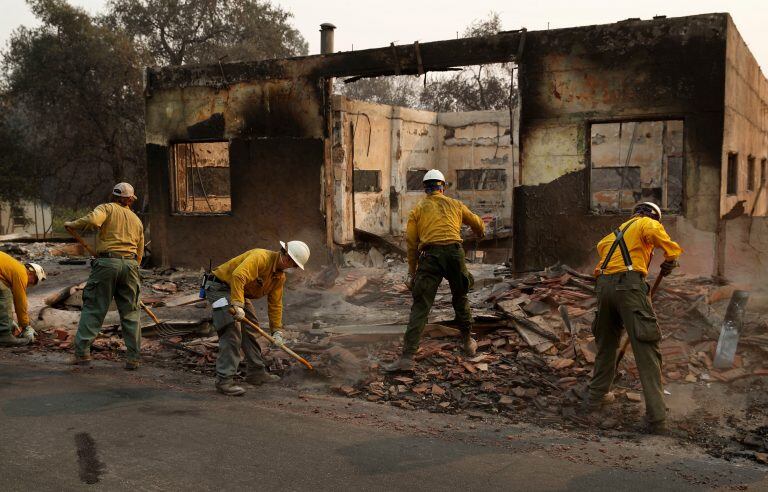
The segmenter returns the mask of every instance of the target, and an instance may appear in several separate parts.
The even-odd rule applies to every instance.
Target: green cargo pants
[[[418,349],[421,336],[425,326],[439,286],[443,278],[448,280],[452,295],[452,303],[455,314],[455,319],[463,334],[467,334],[471,331],[472,323],[471,311],[468,298],[468,292],[474,282],[473,278],[466,268],[464,251],[462,246],[457,243],[440,246],[427,246],[422,252],[419,258],[417,271],[413,280],[412,292],[413,302],[410,313],[409,323],[404,338],[404,346],[403,353],[407,355],[414,355]]]
[[[666,418],[666,407],[663,400],[663,390],[661,380],[662,359],[659,344],[661,334],[649,296],[649,287],[642,275],[637,272],[624,272],[615,274],[598,276],[596,287],[598,302],[593,331],[598,350],[595,362],[594,372],[589,388],[591,401],[598,401],[609,391],[615,376],[615,369],[622,328],[626,328],[639,373],[643,389],[648,419],[650,423],[664,422]]]
[[[258,372],[266,370],[256,332],[249,327],[244,328],[240,322],[235,321],[228,311],[230,306],[218,308],[214,308],[212,314],[212,320],[219,337],[219,352],[216,362],[216,372],[218,380],[232,380],[242,359],[241,354],[241,347],[245,357],[248,371]],[[211,283],[206,290],[206,298],[211,305],[223,297],[231,302],[229,287],[225,284]],[[247,299],[244,306],[247,318],[258,324],[255,310],[251,302]]]
[[[0,282],[0,336],[12,333],[13,328],[14,308],[12,290],[2,282]]]
[[[75,341],[75,355],[80,356],[89,355],[92,342],[98,335],[112,299],[114,297],[121,319],[121,331],[127,350],[127,360],[140,360],[140,341],[141,335],[139,309],[140,290],[139,267],[136,260],[115,258],[99,258],[94,261],[91,272],[83,293],[83,306]]]

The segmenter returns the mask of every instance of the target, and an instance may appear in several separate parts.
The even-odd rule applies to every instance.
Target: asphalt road
[[[101,362],[95,368],[74,370],[64,365],[62,356],[42,356],[0,350],[0,490],[357,490],[700,490],[707,487],[768,489],[765,469],[748,463],[734,464],[675,447],[660,438],[631,443],[594,439],[524,427],[500,427],[498,423],[472,422],[461,416],[441,416],[308,393],[281,386],[250,391],[244,398],[226,398],[213,393],[209,379],[168,370],[143,367],[137,374],[124,372],[117,363]]]

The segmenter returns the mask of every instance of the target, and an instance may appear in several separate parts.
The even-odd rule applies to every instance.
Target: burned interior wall
[[[768,270],[768,83],[759,65],[739,33],[732,19],[728,16],[727,48],[726,53],[723,145],[721,156],[720,216],[722,221],[719,240],[721,263],[720,274],[728,279],[748,283],[763,283]]]
[[[684,125],[683,200],[682,214],[669,214],[665,222],[671,235],[680,241],[686,250],[685,270],[710,275],[715,269],[715,237],[718,225],[721,145],[722,140],[725,44],[727,17],[724,13],[669,19],[620,22],[616,24],[531,32],[527,36],[520,74],[522,110],[520,127],[521,185],[516,191],[515,212],[515,266],[521,270],[540,268],[560,260],[575,266],[593,265],[597,260],[594,244],[627,216],[594,213],[590,208],[591,183],[590,130],[592,124],[623,121],[682,120]]]
[[[511,167],[516,160],[510,137],[509,111],[483,111],[440,113],[372,103],[337,97],[335,103],[340,126],[344,128],[343,152],[338,152],[352,161],[354,205],[352,211],[355,227],[374,234],[399,236],[404,233],[409,212],[424,195],[422,181],[424,173],[430,169],[439,169],[445,174],[447,182],[446,193],[463,201],[475,212],[485,217],[498,230],[511,227],[512,178],[519,172]]]
[[[253,247],[279,248],[278,240],[301,239],[308,243],[313,253],[311,262],[325,262],[326,226],[321,210],[324,125],[323,108],[323,86],[319,80],[307,78],[279,79],[261,78],[229,85],[197,80],[195,85],[150,87],[146,108],[146,132],[151,208],[151,248],[155,264],[196,267],[207,266],[209,258],[213,265]],[[175,180],[172,171],[171,156],[174,146],[193,142],[228,142],[231,210],[223,213],[219,210],[196,209],[191,212],[181,209],[172,197]],[[193,168],[189,172],[200,173],[200,168]]]

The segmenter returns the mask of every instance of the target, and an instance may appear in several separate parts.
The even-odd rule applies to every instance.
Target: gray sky
[[[516,29],[522,27],[532,30],[609,23],[632,17],[649,19],[655,15],[679,16],[715,12],[730,12],[740,32],[762,67],[768,67],[768,4],[763,0],[646,0],[642,2],[630,2],[615,0],[532,0],[521,2],[506,0],[441,0],[390,0],[386,1],[342,0],[278,0],[273,1],[294,13],[293,23],[309,42],[311,54],[319,51],[319,23],[332,22],[337,26],[336,51],[343,51],[385,46],[394,41],[398,44],[429,41],[452,38],[474,19],[485,17],[490,10],[500,13],[504,29]],[[0,0],[3,14],[0,18],[0,45],[5,46],[10,33],[19,25],[35,25],[35,20],[24,0]],[[93,14],[103,7],[107,0],[68,0],[73,4],[81,6]]]

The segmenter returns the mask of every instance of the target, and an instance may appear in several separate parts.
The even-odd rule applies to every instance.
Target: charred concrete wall
[[[323,87],[317,80],[303,78],[289,79],[262,79],[223,86],[198,80],[199,86],[154,88],[147,99],[147,121],[146,132],[150,189],[152,252],[156,264],[198,267],[207,265],[209,259],[216,264],[247,249],[256,247],[279,248],[278,240],[303,239],[313,250],[312,261],[325,262],[325,221],[320,211],[324,136]],[[171,148],[175,143],[220,141],[229,143],[229,175],[231,190],[231,210],[225,213],[182,213],[174,209],[172,198],[174,182],[171,170]]]
[[[337,96],[335,100],[336,117],[341,123],[333,125],[345,128],[342,150],[334,153],[351,160],[354,183],[349,188],[354,194],[352,211],[355,228],[382,235],[400,235],[404,233],[408,213],[424,195],[421,180],[424,172],[430,169],[441,169],[447,178],[447,194],[463,201],[475,212],[492,220],[498,229],[511,227],[512,180],[519,172],[512,169],[512,163],[517,161],[510,138],[509,111],[481,111],[450,113],[437,113],[352,100]]]
[[[768,83],[757,62],[742,38],[732,20],[728,17],[725,81],[725,102],[723,145],[721,156],[720,214],[723,221],[719,241],[721,264],[720,274],[731,280],[748,283],[763,283],[768,270],[768,173]]]
[[[521,65],[521,111],[520,140],[522,186],[516,190],[515,215],[515,259],[518,270],[540,268],[559,260],[575,266],[593,265],[597,261],[594,245],[625,218],[614,215],[600,215],[590,211],[590,128],[592,123],[677,119],[684,121],[683,213],[668,216],[665,223],[671,235],[680,241],[686,250],[684,269],[707,275],[715,271],[715,252],[719,213],[720,163],[723,122],[724,74],[727,14],[712,14],[682,18],[622,22],[614,24],[528,33]]]

